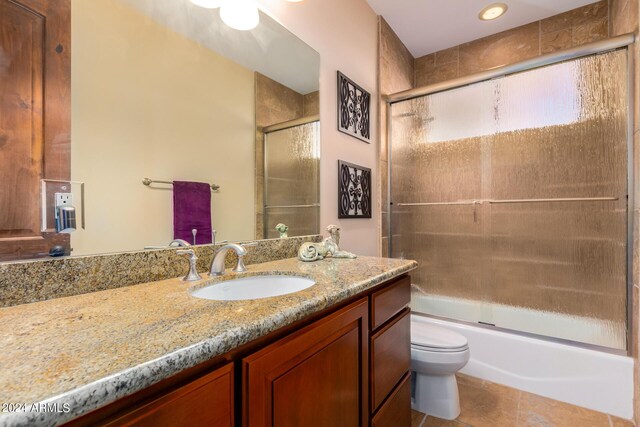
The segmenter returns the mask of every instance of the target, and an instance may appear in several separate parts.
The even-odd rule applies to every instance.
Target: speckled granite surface
[[[6,263],[0,263],[0,307],[23,304],[60,297],[76,295],[171,278],[186,274],[188,270],[188,262],[185,257],[176,254],[177,248],[119,253]],[[258,240],[258,246],[247,248],[246,265],[295,257],[301,244],[308,241],[320,242],[323,236],[314,235],[281,239]],[[198,257],[198,271],[203,272],[208,271],[214,252],[223,245],[201,245],[189,247],[195,249]],[[235,254],[227,256],[227,267],[234,265],[236,259]]]
[[[368,257],[353,259],[327,259],[311,263],[288,259],[252,265],[247,273],[236,275],[229,272],[220,279],[207,280],[212,283],[229,278],[271,272],[301,275],[312,278],[318,283],[298,293],[258,300],[228,302],[203,300],[191,296],[188,290],[202,287],[204,281],[188,283],[172,279],[10,307],[0,308],[0,404],[41,402],[70,408],[68,413],[30,412],[0,413],[0,426],[37,425],[56,425],[142,389],[154,383],[260,337],[366,290],[378,284],[415,268],[418,264],[413,261]]]

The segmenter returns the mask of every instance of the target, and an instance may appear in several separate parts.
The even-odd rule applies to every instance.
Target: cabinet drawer
[[[376,329],[405,308],[410,302],[410,290],[411,278],[408,276],[399,280],[387,287],[381,290],[376,292],[371,295],[371,330]]]
[[[391,323],[387,325],[373,336],[371,340],[371,365],[372,369],[371,390],[372,413],[376,410],[381,403],[409,370],[410,366],[410,310],[406,307],[403,312]]]
[[[411,426],[411,402],[410,375],[406,373],[404,379],[392,393],[379,410],[372,420],[372,427],[407,427]]]
[[[234,410],[233,401],[233,364],[231,363],[219,369],[160,397],[106,424],[110,426],[139,426],[160,427],[164,426],[217,427],[232,427]]]

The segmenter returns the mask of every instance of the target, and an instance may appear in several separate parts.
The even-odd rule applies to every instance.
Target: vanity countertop
[[[190,295],[189,288],[201,286],[212,279],[187,283],[177,278],[5,308],[0,309],[0,425],[57,425],[149,386],[159,381],[336,304],[390,279],[416,268],[416,261],[369,257],[360,257],[356,259],[327,259],[310,263],[301,262],[294,258],[251,265],[248,272],[236,276],[245,276],[256,272],[301,275],[313,278],[317,283],[308,289],[292,294],[256,300],[234,301],[213,301],[196,298]],[[49,409],[69,410],[65,413],[47,412],[30,412],[33,403],[53,405]],[[6,412],[10,404],[26,405],[27,412]],[[226,275],[211,282],[229,279],[233,274],[228,271]]]

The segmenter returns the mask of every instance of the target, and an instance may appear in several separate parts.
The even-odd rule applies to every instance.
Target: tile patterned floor
[[[463,375],[458,375],[458,382],[461,404],[461,414],[457,419],[452,421],[444,420],[429,416],[416,411],[412,411],[412,427],[526,427],[530,426],[537,427],[634,427],[632,422],[604,414],[489,382]]]

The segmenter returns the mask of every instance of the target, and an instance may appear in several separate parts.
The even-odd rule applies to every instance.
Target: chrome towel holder
[[[158,180],[154,180],[147,178],[143,178],[142,182],[144,186],[149,186],[154,183],[166,184],[173,185],[173,182],[171,181]],[[220,186],[216,184],[210,184],[211,190],[214,191],[218,191],[220,188]]]

